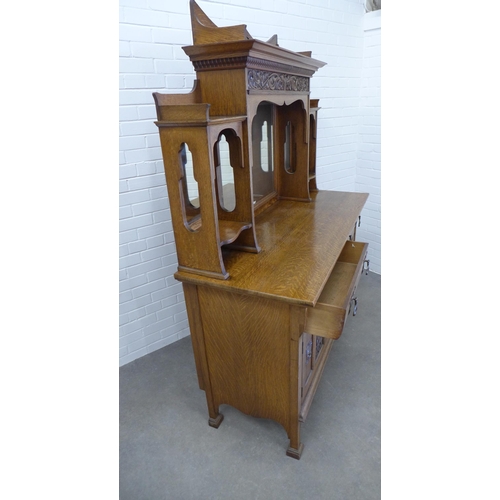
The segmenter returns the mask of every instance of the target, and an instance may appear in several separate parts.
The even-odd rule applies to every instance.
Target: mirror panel
[[[289,120],[286,125],[285,132],[284,155],[284,166],[287,173],[295,173],[295,163],[292,152],[293,140],[292,132],[293,130],[292,124]]]
[[[226,134],[232,131],[224,131],[220,134],[219,139],[215,145],[215,157],[218,186],[219,198],[220,206],[225,210],[229,212],[233,212],[236,206],[235,186],[233,165],[231,165],[231,159],[230,150],[231,146],[226,137]]]
[[[196,231],[201,227],[201,219],[199,195],[198,184],[194,176],[194,167],[192,154],[187,144],[182,142],[179,151],[179,163],[181,170],[181,179],[179,185],[181,192],[181,198],[183,205],[183,211],[186,227],[191,230]]]
[[[184,170],[184,177],[186,181],[187,191],[187,200],[190,204],[196,208],[200,208],[199,195],[198,184],[194,176],[194,171],[192,155],[187,144],[186,143],[182,143],[180,152],[181,160]]]
[[[258,106],[256,114],[252,122],[252,154],[253,158],[252,175],[254,203],[275,191],[274,172],[273,136],[274,132],[273,105],[267,102],[263,102]]]

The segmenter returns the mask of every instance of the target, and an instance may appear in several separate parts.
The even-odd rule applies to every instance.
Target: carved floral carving
[[[299,91],[304,92],[309,91],[309,78],[281,73],[249,69],[247,75],[247,89],[286,91]]]

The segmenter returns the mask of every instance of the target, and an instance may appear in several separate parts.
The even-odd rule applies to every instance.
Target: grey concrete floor
[[[205,393],[199,389],[190,338],[186,338],[132,362],[120,368],[120,500],[258,500],[303,500],[311,498],[323,500],[380,500],[381,480],[380,406],[381,389],[380,275],[371,273],[362,276],[358,289],[359,306],[356,317],[350,317],[340,339],[334,343],[318,389],[301,434],[304,450],[299,461],[284,455],[289,443],[285,430],[275,421],[250,417],[227,405],[220,406],[225,418],[218,430],[209,427]]]

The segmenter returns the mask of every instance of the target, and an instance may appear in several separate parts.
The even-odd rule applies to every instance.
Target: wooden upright
[[[310,99],[310,77],[325,64],[312,58],[310,52],[295,53],[279,46],[275,35],[267,43],[253,39],[243,25],[218,28],[193,0],[190,5],[194,45],[183,48],[198,74],[192,92],[185,94],[154,94],[179,267],[174,277],[183,283],[199,385],[206,393],[210,425],[217,428],[224,419],[218,408],[226,403],[251,416],[274,419],[284,427],[290,440],[287,455],[299,459],[303,448],[300,438],[300,426],[307,416],[332,344],[340,336],[349,313],[357,310],[356,288],[366,261],[367,243],[355,241],[356,225],[368,194],[317,190],[316,178],[316,136],[319,101]]]

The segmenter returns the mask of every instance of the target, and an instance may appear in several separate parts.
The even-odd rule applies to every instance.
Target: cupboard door
[[[314,351],[313,360],[313,369],[315,368],[323,348],[325,342],[325,338],[323,337],[314,335],[313,338],[313,347]]]

